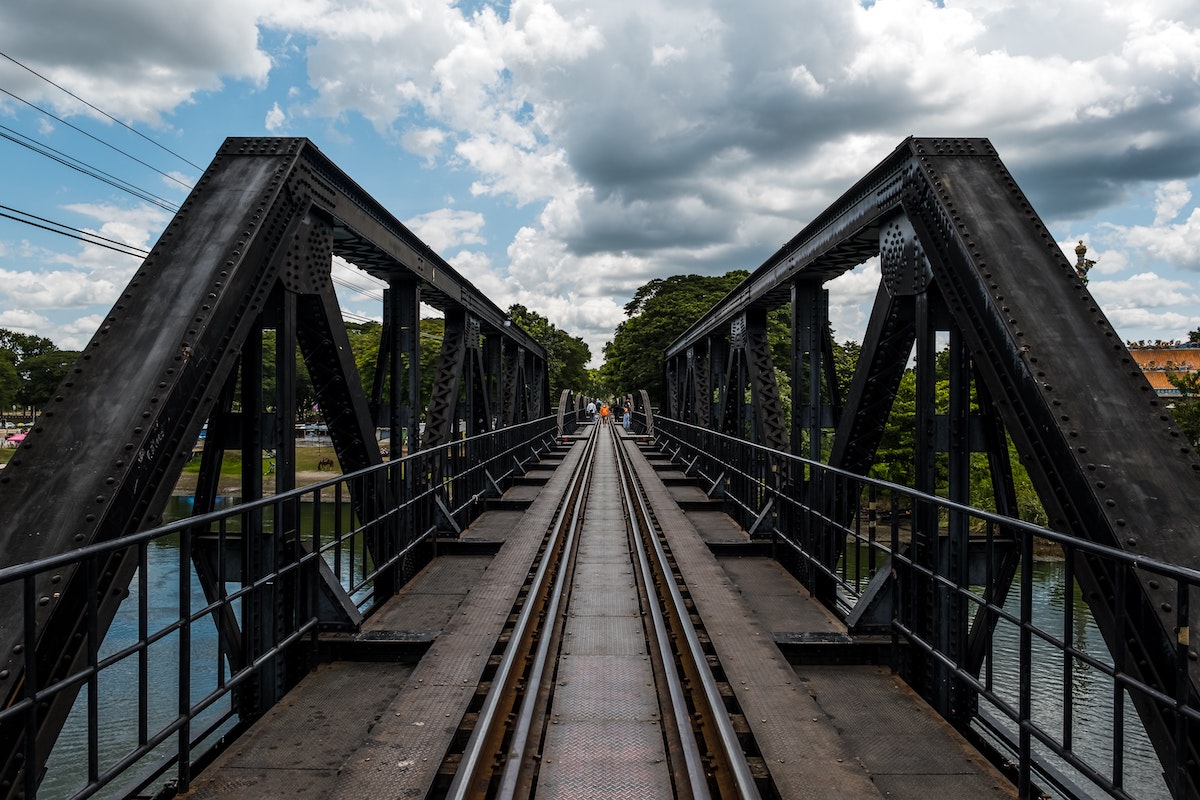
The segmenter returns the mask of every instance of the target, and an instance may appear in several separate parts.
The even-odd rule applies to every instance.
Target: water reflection
[[[1031,690],[1033,722],[1060,742],[1070,742],[1072,752],[1102,773],[1112,778],[1114,708],[1123,708],[1121,717],[1124,728],[1124,790],[1137,799],[1167,800],[1171,797],[1161,773],[1161,766],[1129,697],[1116,700],[1113,680],[1100,671],[1034,635],[1031,650]],[[1043,560],[1035,562],[1033,577],[1032,625],[1056,639],[1070,642],[1074,648],[1106,666],[1112,666],[1111,655],[1077,586],[1067,587],[1066,564],[1064,560]],[[1001,621],[995,629],[992,664],[993,688],[998,696],[1016,708],[1019,702],[1019,628]],[[1034,750],[1049,763],[1073,777],[1084,790],[1104,795],[1047,750],[1035,743]],[[1004,608],[1012,615],[1019,616],[1019,592],[1010,592]],[[1070,618],[1064,613],[1069,595]],[[1065,678],[1070,675],[1068,691],[1064,691]],[[1073,718],[1068,726],[1068,707]],[[1015,728],[1009,727],[1010,733],[1015,738]]]
[[[147,731],[151,736],[175,719],[180,704],[178,670],[181,655],[190,666],[190,702],[196,702],[217,688],[217,630],[209,616],[191,623],[189,650],[181,654],[181,638],[177,630],[147,647],[144,665],[136,652],[103,670],[97,680],[98,772],[103,773],[136,747]],[[79,695],[50,758],[38,798],[68,798],[83,788],[87,779],[87,689],[86,685]],[[179,548],[177,539],[163,539],[148,544],[144,580],[149,632],[163,629],[179,618]],[[140,569],[100,648],[100,659],[114,655],[139,641],[138,608],[143,596],[143,577]],[[228,697],[206,710],[194,725],[201,728],[214,721],[230,707]],[[159,761],[178,743],[173,735],[144,761],[148,764]],[[191,608],[201,608],[206,600],[193,573],[190,590]],[[119,779],[96,797],[118,797],[125,782]],[[144,692],[145,724],[139,718],[139,698]]]

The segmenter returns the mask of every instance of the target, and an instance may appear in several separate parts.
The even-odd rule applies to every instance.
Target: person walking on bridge
[[[600,405],[600,418],[602,424],[607,424],[610,411],[609,405],[605,402]]]
[[[588,417],[588,421],[594,423],[596,420],[596,415],[597,407],[595,401],[589,401],[586,410]]]

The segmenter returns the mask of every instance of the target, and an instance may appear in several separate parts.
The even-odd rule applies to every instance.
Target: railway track
[[[484,675],[431,791],[430,798],[597,797],[755,798],[776,796],[765,768],[688,597],[686,584],[678,573],[615,426],[598,425],[580,445],[585,448]]]

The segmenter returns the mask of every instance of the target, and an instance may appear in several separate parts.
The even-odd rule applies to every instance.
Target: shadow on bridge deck
[[[318,668],[196,778],[187,797],[426,797],[470,701],[567,482],[567,469],[542,469],[511,490],[355,634],[326,638],[331,662]],[[943,720],[883,666],[871,663],[879,652],[868,643],[852,643],[841,623],[809,597],[806,590],[668,463],[635,455],[636,467],[727,676],[781,797],[845,798],[1014,797],[1016,789]],[[566,466],[579,458],[581,446],[565,451]],[[623,446],[638,451],[633,437],[622,435]]]

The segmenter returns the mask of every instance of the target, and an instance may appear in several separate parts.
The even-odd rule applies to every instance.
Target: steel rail
[[[569,553],[575,541],[583,494],[589,482],[597,437],[588,436],[578,464],[572,474],[535,575],[478,717],[446,795],[447,799],[462,800],[477,793],[485,755],[494,755],[507,728],[503,706],[512,696],[526,661],[532,640],[537,631],[537,620],[546,606],[537,602],[538,595],[547,594],[546,603],[557,608],[564,586],[567,557],[554,558],[556,553]],[[536,684],[527,681],[527,696],[537,693]],[[548,613],[545,617],[553,625],[554,616]],[[534,666],[540,674],[542,667]],[[552,572],[557,565],[563,567]]]
[[[612,445],[616,453],[623,500],[626,506],[627,520],[638,557],[638,572],[646,595],[654,631],[654,636],[663,664],[672,713],[683,753],[691,797],[695,800],[702,800],[712,797],[688,708],[686,693],[678,671],[674,667],[676,654],[671,644],[670,628],[659,603],[654,601],[661,595],[656,586],[655,574],[649,559],[643,534],[650,526],[643,499],[623,457],[622,448],[613,436]]]
[[[655,591],[655,575],[642,573],[653,612],[661,617],[661,611],[652,599],[659,597],[677,623],[674,627],[686,644],[678,653],[680,659],[690,659],[692,685],[692,698],[699,712],[702,704],[707,706],[707,720],[712,722],[717,741],[706,740],[718,762],[727,768],[728,777],[739,797],[754,800],[760,797],[758,787],[727,711],[716,680],[708,666],[707,658],[694,627],[690,622],[690,614],[670,568],[666,553],[654,529],[652,512],[635,474],[629,454],[614,436],[613,445],[616,453],[622,487],[630,513],[630,525],[639,519],[639,561],[656,571],[663,591]],[[670,637],[659,637],[664,659],[668,664],[674,663],[676,654],[668,644]],[[686,743],[696,746],[693,726],[686,720],[680,738]],[[677,702],[672,689],[672,703],[677,720],[686,703]],[[703,767],[697,773],[691,771],[692,765],[689,760],[689,779],[694,787],[698,776],[704,778]],[[696,797],[709,797],[709,788],[705,780],[702,792]],[[718,785],[725,783],[723,775],[718,775]]]
[[[541,689],[553,647],[557,658],[557,650],[561,643],[561,633],[555,634],[561,604],[566,595],[567,579],[573,572],[572,564],[578,538],[583,526],[583,514],[586,508],[595,451],[598,446],[594,434],[588,437],[588,446],[581,458],[584,467],[582,481],[587,490],[571,504],[571,517],[555,577],[555,581],[545,604],[542,618],[546,626],[538,638],[538,644],[525,683],[525,689],[512,731],[497,793],[499,798],[510,798],[518,795],[518,789],[535,714],[541,702]]]

